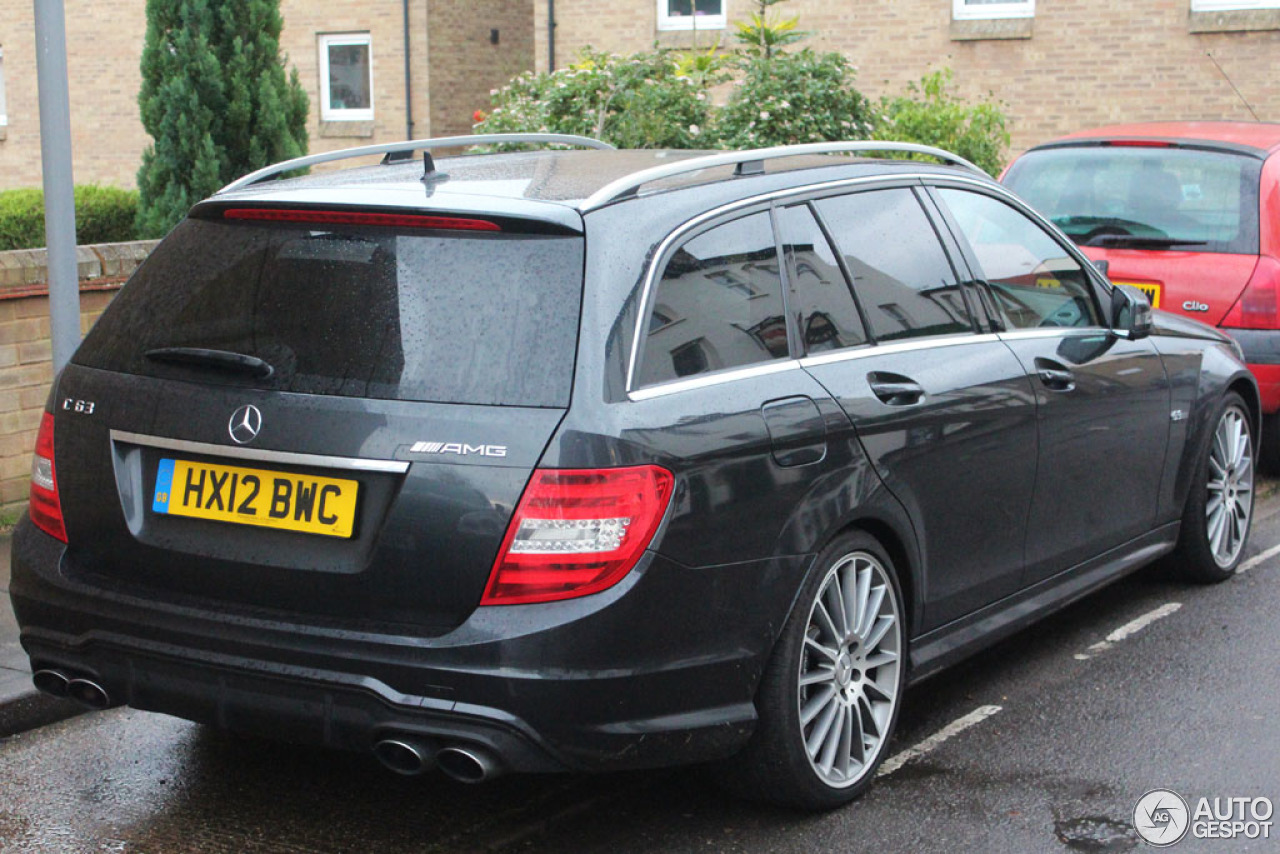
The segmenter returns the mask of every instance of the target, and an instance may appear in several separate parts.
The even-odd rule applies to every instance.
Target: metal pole
[[[80,339],[79,287],[76,254],[75,214],[73,187],[69,94],[63,0],[34,0],[41,147],[45,213],[52,356],[55,374],[68,363]]]
[[[547,4],[548,16],[548,70],[553,73],[556,69],[555,46],[555,31],[556,27],[555,12],[555,5],[554,0],[548,0]]]

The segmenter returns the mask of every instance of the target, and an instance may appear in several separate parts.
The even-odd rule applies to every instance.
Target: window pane
[[[188,218],[157,248],[108,308],[76,354],[78,364],[148,376],[190,378],[192,369],[146,358],[147,351],[170,347],[195,347],[243,353],[263,359],[275,368],[267,379],[200,371],[199,381],[299,393],[479,404],[561,406],[567,403],[571,383],[582,283],[583,240],[579,237],[418,232],[401,234],[390,228],[258,226]]]
[[[930,335],[972,331],[971,318],[956,277],[921,206],[909,189],[890,189],[819,200],[815,205],[827,224],[853,280],[853,287],[874,337],[880,341]]]
[[[1025,215],[1002,202],[985,195],[960,190],[940,189],[939,194],[950,209],[975,253],[992,296],[1005,314],[1006,325],[1013,328],[1097,326],[1100,322],[1086,271],[1067,254],[1065,248]]]
[[[638,384],[645,385],[789,356],[781,291],[781,278],[769,215],[760,213],[721,225],[687,242],[670,258],[655,292]]]
[[[723,0],[667,0],[667,11],[669,16],[688,16],[693,14],[704,15],[723,15]]]
[[[366,44],[331,44],[327,47],[329,60],[329,108],[335,110],[367,110],[371,108],[370,78],[370,46]]]
[[[1107,146],[1076,146],[1032,152],[1017,161],[1003,182],[1045,215],[1080,245],[1161,249],[1175,251],[1258,254],[1258,191],[1261,162],[1252,158],[1225,153],[1166,148]]]
[[[793,306],[803,338],[806,352],[811,353],[842,348],[866,343],[866,335],[853,298],[833,251],[807,205],[799,205],[783,209],[779,214],[783,246],[795,300]]]

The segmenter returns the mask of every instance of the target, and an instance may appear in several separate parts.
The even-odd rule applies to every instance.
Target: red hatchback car
[[[1147,293],[1153,306],[1217,326],[1237,340],[1260,386],[1265,416],[1263,457],[1275,468],[1280,459],[1280,299],[1280,124],[1236,122],[1162,122],[1108,126],[1075,133],[1030,149],[1011,164],[1000,180],[1062,228],[1094,260],[1107,262],[1107,273],[1113,281],[1137,286]]]

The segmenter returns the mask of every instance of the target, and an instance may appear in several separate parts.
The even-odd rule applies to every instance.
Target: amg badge
[[[507,446],[481,444],[475,445],[463,443],[417,442],[409,448],[411,453],[428,454],[477,455],[489,457],[505,457],[507,453]]]

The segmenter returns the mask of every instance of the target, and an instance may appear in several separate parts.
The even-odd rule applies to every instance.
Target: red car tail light
[[[674,476],[662,467],[650,465],[604,469],[536,469],[511,519],[482,600],[481,605],[519,604],[552,601],[589,595],[612,587],[633,568],[651,541],[665,513],[673,490]]]
[[[46,412],[42,416],[37,438],[31,477],[29,512],[32,522],[42,530],[65,543],[67,539],[57,486],[54,459],[53,414]]]
[[[1265,255],[1260,257],[1248,283],[1238,299],[1220,323],[1221,328],[1256,329],[1280,329],[1280,260]]]
[[[450,230],[498,232],[502,230],[498,224],[487,220],[467,218],[429,215],[302,209],[233,208],[223,211],[222,216],[227,220],[309,223],[340,225],[359,225]]]

